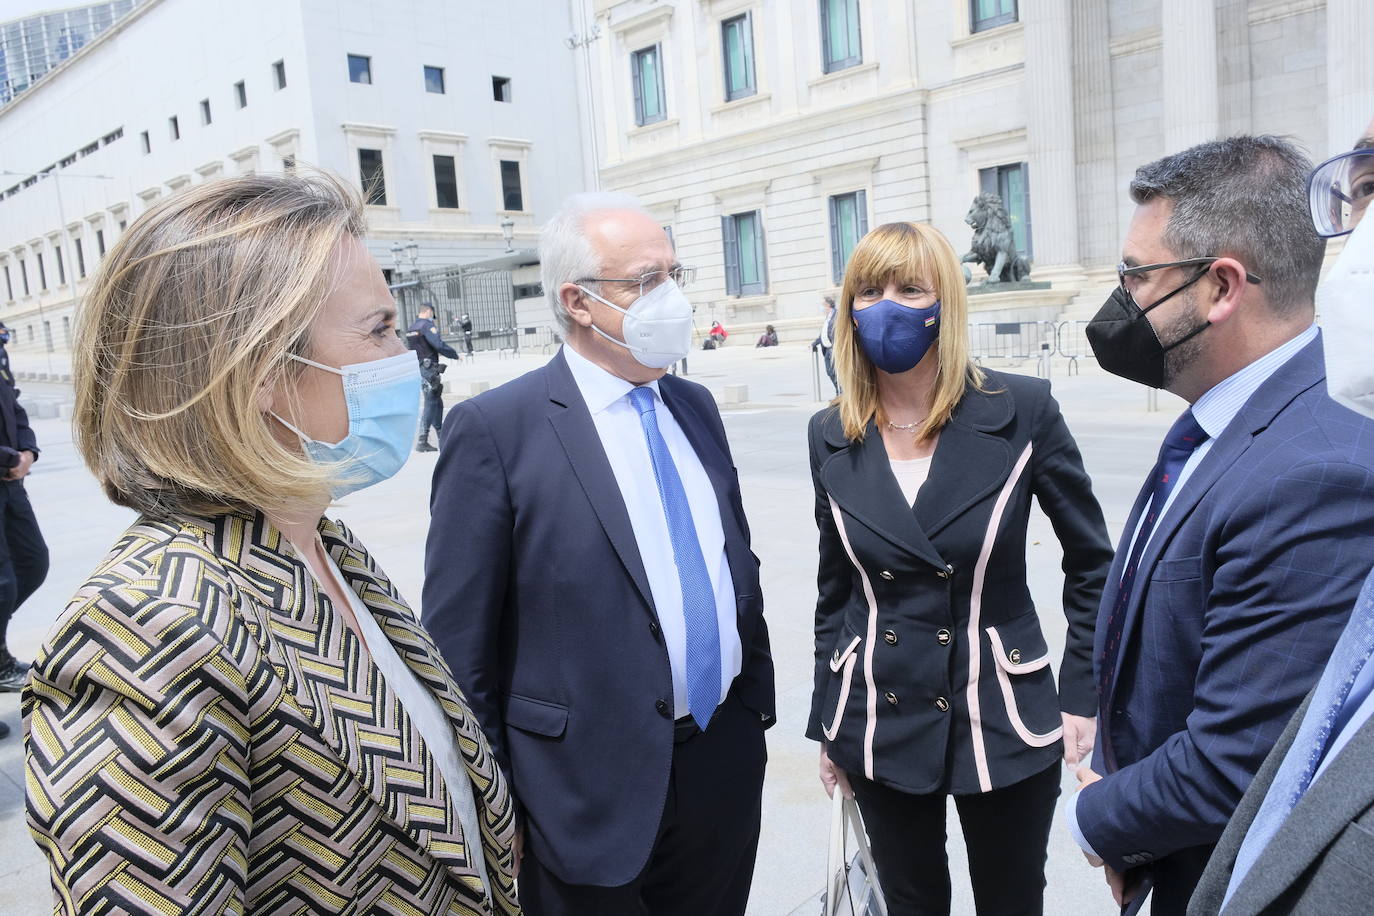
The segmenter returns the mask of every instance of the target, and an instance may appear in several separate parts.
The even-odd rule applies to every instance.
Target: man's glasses
[[[1309,178],[1308,193],[1311,213],[1317,233],[1325,238],[1342,235],[1352,231],[1374,198],[1374,148],[1364,148],[1350,151],[1331,158],[1315,168]]]
[[[1177,261],[1135,266],[1129,266],[1122,262],[1117,265],[1117,273],[1121,289],[1129,294],[1132,292],[1128,284],[1128,279],[1140,277],[1152,271],[1175,267],[1199,267],[1197,274],[1190,282],[1196,282],[1210,265],[1218,261],[1219,257],[1201,257]],[[1246,275],[1247,281],[1254,284],[1262,283],[1261,278],[1247,270]]]
[[[634,292],[641,297],[661,285],[665,279],[672,280],[679,288],[686,289],[695,277],[695,268],[678,266],[667,271],[653,271],[636,278],[618,278],[584,277],[576,282],[581,283],[590,283],[617,284],[616,288],[626,294]]]

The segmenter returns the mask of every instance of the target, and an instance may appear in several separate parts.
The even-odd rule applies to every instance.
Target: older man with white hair
[[[524,832],[520,901],[530,914],[739,914],[745,910],[756,852],[766,751],[763,732],[774,720],[774,683],[758,573],[723,424],[707,390],[664,371],[689,352],[692,308],[681,290],[691,279],[661,227],[632,196],[600,193],[574,196],[546,226],[540,241],[543,285],[567,343],[546,366],[455,407],[444,424],[432,495],[422,615],[511,779]]]

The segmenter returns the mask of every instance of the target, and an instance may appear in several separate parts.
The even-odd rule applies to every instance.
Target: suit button
[[[884,570],[879,573],[882,579],[889,581],[893,581],[895,577],[890,571]]]
[[[668,703],[663,699],[658,699],[655,703],[655,708],[659,714],[666,718],[671,718],[671,712]]]
[[[950,708],[950,703],[945,697],[937,697],[934,702],[935,707],[942,712],[947,712]]]
[[[939,645],[944,646],[948,646],[952,640],[952,634],[948,629],[942,628],[936,632],[936,638]]]
[[[1008,654],[1008,659],[1013,666],[1021,663],[1021,653],[1019,649],[1012,649]]]
[[[650,633],[656,640],[660,634],[660,628],[656,621],[651,621],[649,625]]]
[[[937,571],[937,574],[940,578],[947,579],[954,574],[954,567],[948,563],[942,570]]]
[[[898,699],[895,693],[889,691],[884,694],[886,700],[894,707],[898,705]]]
[[[894,646],[898,644],[898,635],[891,629],[884,631],[883,636],[886,643]]]

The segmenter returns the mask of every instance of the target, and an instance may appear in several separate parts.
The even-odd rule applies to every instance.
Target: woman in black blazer
[[[979,914],[1040,914],[1048,833],[1060,785],[1059,756],[1074,766],[1091,749],[1097,702],[1092,674],[1093,631],[1100,595],[1113,552],[1080,455],[1044,380],[979,369],[968,356],[967,301],[959,259],[942,234],[927,225],[892,222],[861,239],[849,263],[838,308],[834,349],[842,395],[810,422],[809,439],[820,541],[816,625],[816,678],[807,736],[821,742],[821,781],[858,797],[891,916],[949,912],[950,882],[944,845],[946,797],[956,797]],[[1069,630],[1056,691],[1048,650],[1027,585],[1026,534],[1032,495],[1037,498],[1063,547],[1063,604]]]

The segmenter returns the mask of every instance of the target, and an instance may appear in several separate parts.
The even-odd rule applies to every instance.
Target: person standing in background
[[[442,356],[457,360],[460,355],[441,338],[435,326],[433,306],[427,303],[419,309],[417,318],[406,332],[406,345],[416,353],[420,368],[424,403],[415,452],[432,452],[438,450],[428,442],[429,429],[434,429],[437,438],[441,428],[443,419],[443,387],[442,374],[446,368],[438,359]]]
[[[813,341],[812,348],[813,352],[819,349],[823,358],[826,372],[838,397],[840,390],[833,359],[834,333],[836,308],[834,296],[824,296],[823,301],[823,318],[819,336]]]

